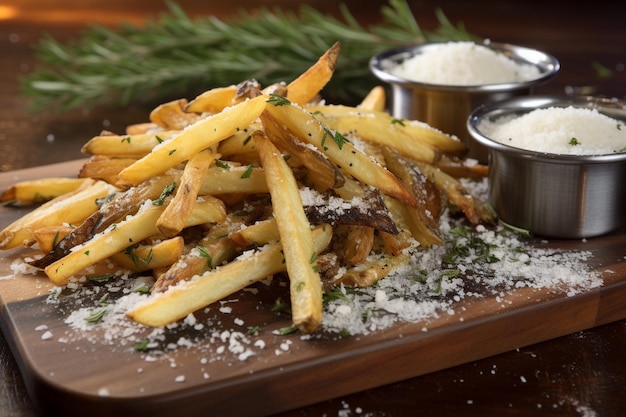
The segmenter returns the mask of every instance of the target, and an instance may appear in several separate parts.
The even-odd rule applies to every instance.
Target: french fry
[[[64,225],[58,225],[54,226],[50,226],[44,227],[34,230],[33,235],[38,247],[43,253],[47,253],[51,251],[57,243],[70,233],[74,229],[70,226]]]
[[[164,292],[151,295],[147,300],[133,307],[126,314],[132,319],[145,325],[159,327],[168,325],[200,309],[210,305],[256,282],[285,270],[286,268],[283,247],[280,242],[275,242],[256,250],[254,254],[247,253],[223,266],[208,271],[195,279],[182,282]],[[323,224],[312,231],[314,250],[320,254],[328,245],[332,237],[332,227]]]
[[[381,86],[374,86],[358,106],[359,109],[377,111],[385,111],[386,103],[386,94],[385,89]]]
[[[160,241],[153,245],[136,245],[128,247],[124,251],[113,254],[110,258],[113,262],[130,271],[140,272],[169,266],[175,263],[182,256],[184,248],[184,240],[180,235],[173,238]]]
[[[192,125],[170,140],[155,148],[151,152],[120,172],[119,177],[120,185],[125,186],[135,185],[155,175],[160,174],[182,162],[187,160],[203,149],[215,146],[222,140],[245,128],[256,119],[257,119],[266,106],[267,97],[259,96],[255,98],[244,101],[221,112],[203,119]]]
[[[475,197],[471,195],[459,181],[435,166],[427,164],[416,163],[416,166],[438,186],[445,193],[452,204],[460,209],[471,223],[476,224],[483,222],[493,222],[493,213],[477,201]]]
[[[376,259],[370,259],[363,261],[360,265],[349,268],[334,281],[334,285],[343,284],[349,286],[368,287],[387,276],[387,275],[400,267],[407,265],[410,261],[410,256],[403,254],[396,256],[392,256],[384,255]]]
[[[74,191],[82,185],[88,180],[80,178],[50,177],[48,178],[22,181],[14,184],[5,190],[0,195],[0,202],[23,205],[41,204],[59,196]]]
[[[176,188],[174,196],[157,221],[157,228],[161,234],[170,237],[174,236],[180,232],[185,226],[187,219],[192,213],[198,194],[209,167],[215,159],[216,153],[209,148],[202,151],[192,157],[187,163],[183,171],[179,186]]]
[[[78,178],[90,178],[104,181],[112,185],[117,184],[119,174],[122,170],[136,161],[136,158],[112,158],[107,156],[95,155],[88,159],[81,168],[78,174]]]
[[[281,150],[298,159],[298,161],[308,169],[308,176],[309,180],[320,192],[324,192],[332,188],[340,188],[345,182],[345,178],[340,169],[332,163],[329,158],[316,148],[309,147],[307,143],[302,141],[297,138],[287,129],[278,124],[275,119],[262,113],[261,120],[263,121],[264,131],[268,138]]]
[[[228,163],[222,163],[221,166],[211,166],[203,182],[199,191],[199,195],[216,195],[236,193],[247,194],[266,193],[270,191],[267,186],[265,173],[263,169],[259,167],[245,166],[235,166]]]
[[[108,196],[114,190],[110,185],[103,181],[87,180],[80,187],[72,192],[64,194],[45,203],[12,223],[0,232],[0,249],[10,249],[21,245],[30,246],[35,242],[34,231],[43,227],[65,224],[78,224],[98,209],[96,200]]]
[[[149,237],[157,234],[156,221],[164,210],[165,206],[156,206],[147,201],[147,207],[128,219],[118,223],[107,231],[97,235],[64,257],[48,265],[44,271],[51,281],[57,285],[65,285],[71,278],[75,274],[87,267],[105,259]],[[192,215],[188,220],[187,226],[222,221],[225,217],[224,209],[212,200],[197,204]]]
[[[409,192],[401,181],[390,172],[357,149],[349,142],[322,124],[301,107],[278,100],[268,104],[265,110],[265,114],[271,116],[278,125],[282,124],[302,141],[307,142],[317,147],[345,172],[363,182],[379,189],[384,193],[399,199],[412,207],[418,207],[413,195]]]
[[[171,130],[182,130],[196,122],[202,117],[197,114],[189,112],[184,110],[188,102],[186,99],[177,99],[160,105],[153,109],[149,116],[151,122],[164,129]]]
[[[229,237],[232,240],[241,247],[247,247],[251,245],[255,245],[260,246],[280,239],[275,219],[271,218],[256,223],[231,233]]]
[[[322,284],[320,276],[316,268],[316,260],[317,252],[314,246],[310,225],[304,212],[298,186],[291,170],[276,147],[260,132],[254,132],[253,137],[265,171],[272,201],[273,209],[285,258],[286,266],[289,275],[292,317],[294,323],[302,332],[312,332],[322,323]]]
[[[146,133],[141,133],[133,135],[113,135],[109,134],[96,136],[91,139],[83,146],[81,150],[83,154],[125,158],[131,158],[138,159],[150,153],[154,147],[167,140],[171,139],[178,131],[169,130]]]
[[[139,134],[148,133],[149,131],[160,130],[159,126],[153,123],[149,122],[144,122],[140,123],[137,123],[126,126],[125,133],[128,135],[132,135]]]
[[[258,123],[252,123],[250,126],[237,132],[230,137],[220,142],[218,149],[218,153],[224,157],[228,158],[234,155],[250,153],[255,153],[254,140],[252,142],[251,133],[256,130],[261,129],[261,125]]]
[[[286,98],[292,102],[302,105],[309,103],[314,98],[315,98],[332,77],[336,66],[340,50],[340,43],[338,41],[326,51],[318,60],[317,62],[298,77],[289,83],[287,87],[287,94]]]
[[[184,106],[184,111],[190,113],[207,113],[212,114],[219,113],[227,107],[233,105],[237,92],[237,86],[230,86],[226,87],[219,87],[208,90],[198,96]]]
[[[341,105],[319,105],[306,107],[309,111],[330,127],[345,134],[353,133],[365,140],[392,147],[405,155],[424,162],[433,163],[438,159],[437,151],[448,153],[460,153],[466,151],[466,146],[460,140],[418,121],[402,120],[395,118],[384,112]]]

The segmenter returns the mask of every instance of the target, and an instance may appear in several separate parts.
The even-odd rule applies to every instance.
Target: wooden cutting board
[[[569,297],[552,291],[521,288],[503,295],[459,300],[454,307],[455,315],[442,315],[424,322],[403,323],[366,335],[342,337],[327,334],[304,339],[299,334],[277,335],[273,331],[290,325],[289,317],[277,315],[269,310],[283,287],[259,284],[255,292],[243,291],[230,298],[228,315],[215,310],[203,313],[212,325],[189,334],[171,328],[168,338],[180,345],[157,355],[140,351],[114,341],[103,343],[104,334],[97,339],[72,338],[65,320],[69,312],[47,301],[52,286],[44,276],[14,276],[10,264],[25,253],[23,248],[4,252],[0,261],[1,326],[19,365],[31,397],[44,410],[64,416],[104,415],[163,416],[178,415],[247,416],[272,414],[428,373],[625,318],[626,276],[626,230],[586,241],[549,242],[549,246],[566,249],[582,249],[592,252],[591,267],[601,272],[604,282],[602,287]],[[0,187],[4,188],[16,181],[49,176],[74,175],[83,162],[77,161],[0,174]],[[264,346],[254,345],[254,355],[243,359],[228,340],[241,323],[261,326]],[[22,209],[0,207],[0,228],[26,212]],[[179,342],[190,340],[186,347]]]

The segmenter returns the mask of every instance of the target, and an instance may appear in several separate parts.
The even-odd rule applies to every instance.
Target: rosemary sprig
[[[50,37],[43,37],[34,47],[40,66],[21,80],[24,94],[32,98],[31,109],[38,110],[55,107],[62,110],[84,105],[148,103],[169,98],[190,97],[212,87],[236,84],[245,79],[256,79],[264,85],[293,79],[311,65],[329,47],[338,40],[342,45],[341,56],[333,79],[327,89],[337,96],[326,98],[349,102],[361,98],[377,82],[369,72],[368,63],[373,54],[392,47],[429,41],[474,39],[461,25],[455,26],[448,21],[439,9],[436,13],[440,25],[436,31],[428,32],[421,29],[405,0],[389,0],[389,4],[381,8],[382,23],[365,28],[357,21],[345,5],[341,5],[341,19],[324,14],[304,4],[295,13],[275,8],[262,7],[254,12],[241,11],[234,19],[224,20],[211,16],[191,20],[177,4],[168,3],[169,11],[157,20],[149,20],[141,27],[124,23],[114,30],[99,26],[90,26],[80,38],[64,44]]]

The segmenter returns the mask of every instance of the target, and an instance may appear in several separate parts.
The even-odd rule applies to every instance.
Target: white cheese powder
[[[484,135],[496,141],[510,146],[533,151],[557,154],[584,155],[594,155],[609,154],[626,151],[626,127],[623,122],[600,113],[597,109],[568,106],[569,107],[552,107],[536,109],[517,117],[503,117],[494,121],[485,120],[477,127]]]
[[[467,41],[460,42],[446,42],[431,48],[427,48],[423,52],[408,58],[400,63],[390,61],[383,64],[390,73],[408,80],[431,84],[446,85],[469,86],[523,82],[537,79],[541,74],[536,67],[529,64],[522,64],[486,46]]]

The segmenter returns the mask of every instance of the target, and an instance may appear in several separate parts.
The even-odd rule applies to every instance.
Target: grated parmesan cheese
[[[390,73],[408,80],[431,84],[467,86],[476,85],[498,84],[529,81],[539,77],[541,72],[535,67],[528,64],[521,64],[502,54],[486,46],[467,41],[460,42],[447,42],[425,50],[421,53],[413,56],[399,63],[389,61],[385,69]]]
[[[623,121],[616,120],[599,112],[595,109],[569,106],[567,107],[553,107],[537,109],[518,117],[504,117],[494,121],[484,120],[479,126],[480,131],[486,136],[496,141],[510,146],[533,151],[557,154],[582,155],[594,155],[609,154],[626,151],[626,128]]]

